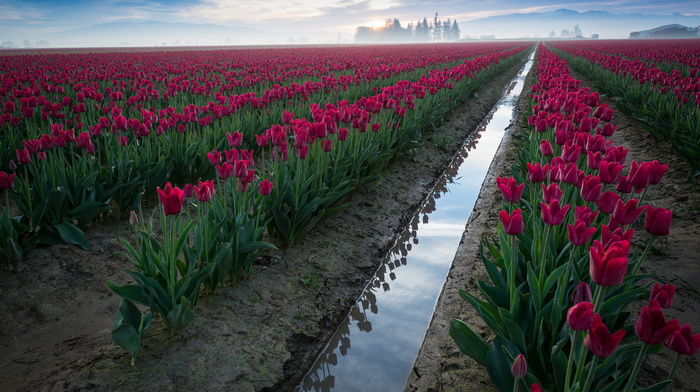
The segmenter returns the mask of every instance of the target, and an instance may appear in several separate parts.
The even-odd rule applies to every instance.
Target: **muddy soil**
[[[266,252],[254,266],[252,277],[239,279],[237,284],[219,289],[215,295],[203,294],[195,311],[196,316],[182,337],[170,336],[161,320],[155,319],[146,332],[136,366],[131,367],[128,353],[111,342],[111,328],[120,298],[105,287],[105,280],[111,280],[120,285],[129,283],[128,276],[120,269],[132,266],[120,253],[124,249],[119,239],[132,237],[127,221],[107,222],[90,227],[86,234],[92,246],[88,252],[65,244],[33,249],[18,273],[0,272],[0,389],[16,391],[111,390],[195,390],[278,391],[293,390],[345,316],[380,263],[466,138],[486,115],[523,64],[514,65],[483,87],[478,96],[451,113],[438,131],[439,137],[426,136],[415,157],[406,154],[384,172],[381,180],[360,189],[351,197],[352,206],[333,218],[320,223],[292,248]]]
[[[523,113],[530,104],[526,96],[534,79],[532,72],[528,77],[518,105],[520,113],[504,138],[482,187],[480,195],[463,235],[462,242],[453,262],[422,347],[406,386],[406,391],[496,391],[483,367],[461,353],[449,335],[449,319],[454,318],[462,319],[488,340],[491,334],[486,325],[470,305],[459,297],[458,290],[463,289],[477,295],[476,280],[489,278],[480,259],[479,244],[482,239],[495,237],[501,200],[496,184],[497,176],[510,176],[509,169],[514,162],[512,136],[527,131],[523,126]],[[665,311],[666,319],[677,318],[682,325],[688,322],[694,334],[700,332],[700,265],[700,195],[687,180],[690,166],[664,142],[656,142],[647,136],[647,132],[639,121],[616,110],[612,122],[619,127],[612,138],[615,145],[622,145],[629,149],[626,163],[656,160],[669,165],[669,170],[658,185],[649,187],[644,203],[671,209],[673,216],[670,235],[663,240],[655,243],[640,272],[651,274],[654,281],[677,285],[673,307]],[[647,386],[666,379],[677,354],[664,347],[661,353],[647,358],[638,378],[640,385]],[[700,368],[697,359],[700,354],[682,358],[670,391],[699,392]],[[641,220],[634,225],[635,235],[633,242],[641,253],[649,238]],[[598,91],[583,75],[572,72],[572,76],[580,80],[593,91]],[[639,311],[646,303],[635,304],[630,320],[635,323]],[[602,102],[614,107],[614,100],[600,92]]]

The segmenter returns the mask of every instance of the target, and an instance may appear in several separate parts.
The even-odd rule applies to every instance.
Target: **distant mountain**
[[[463,36],[470,36],[476,38],[482,35],[494,35],[498,38],[508,38],[531,37],[547,38],[553,30],[558,38],[563,30],[573,31],[577,24],[585,37],[589,37],[593,34],[599,34],[601,39],[610,38],[629,38],[630,32],[650,29],[658,26],[676,23],[692,27],[700,25],[700,17],[694,16],[687,16],[677,13],[670,15],[616,14],[604,11],[594,11],[580,12],[567,9],[559,9],[551,12],[533,13],[518,13],[458,22]]]
[[[84,47],[121,46],[188,45],[217,45],[250,43],[259,44],[277,38],[277,34],[257,29],[245,27],[232,27],[209,24],[169,23],[154,21],[132,20],[122,20],[115,22],[96,24],[83,28],[72,29],[57,33],[48,38],[52,46],[79,46]]]

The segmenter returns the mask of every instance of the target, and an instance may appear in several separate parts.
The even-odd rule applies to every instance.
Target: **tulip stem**
[[[667,379],[668,381],[672,381],[680,361],[681,355],[682,354],[678,353],[675,360],[671,370]],[[667,390],[670,385],[670,383],[664,390],[664,391]]]
[[[591,368],[588,375],[584,388],[583,387],[582,392],[587,392],[589,391],[593,381],[598,360],[598,357],[594,355],[593,358],[592,362],[590,364]]]
[[[623,392],[630,392],[634,386],[637,376],[647,352],[649,345],[645,343],[642,347],[635,363],[631,374],[628,382]]]
[[[511,253],[510,261],[510,265],[507,272],[508,276],[508,288],[510,295],[510,310],[512,311],[514,306],[516,293],[515,277],[516,277],[517,251],[517,244],[515,235],[510,235],[509,238]]]
[[[650,240],[648,241],[644,251],[640,257],[639,257],[631,274],[631,275],[635,275],[638,271],[643,261],[649,252],[651,248],[653,242],[656,237],[657,236],[652,236]]]
[[[580,332],[578,331],[573,331],[573,338],[571,346],[571,349],[568,360],[566,373],[564,387],[566,392],[570,390],[569,382],[571,377],[571,373],[572,367],[574,361],[573,360],[578,343]]]
[[[582,348],[576,366],[577,366],[576,375],[575,373],[573,384],[575,385],[580,383],[583,372],[585,361],[586,356],[589,350]],[[572,348],[572,355],[574,355],[574,352]],[[594,356],[594,358],[598,358],[596,357]]]
[[[605,295],[607,290],[607,286],[605,286],[597,285],[595,289],[593,301],[594,305],[594,308],[593,313],[599,313],[599,311],[604,301]]]

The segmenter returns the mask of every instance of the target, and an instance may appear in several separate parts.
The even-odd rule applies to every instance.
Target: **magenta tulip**
[[[675,291],[675,286],[673,285],[665,284],[660,287],[657,281],[654,285],[651,292],[650,300],[654,300],[658,303],[661,308],[667,309],[671,308],[673,302]]]
[[[594,314],[593,310],[594,306],[591,302],[580,302],[571,307],[567,312],[567,323],[572,330],[579,331],[584,331],[589,330],[592,326],[593,318]]]
[[[625,330],[620,330],[611,335],[606,325],[603,323],[599,314],[595,314],[593,317],[591,329],[584,340],[584,346],[592,353],[599,358],[604,358],[610,356],[615,350],[625,335]]]
[[[630,244],[629,241],[620,241],[611,245],[606,250],[601,242],[595,240],[590,248],[589,272],[592,279],[596,284],[603,286],[616,286],[622,283],[623,279],[627,272],[628,253]]]
[[[567,224],[567,237],[569,241],[574,245],[578,246],[582,246],[586,244],[590,239],[596,231],[596,227],[587,227],[587,225],[584,221],[580,220],[576,220],[573,226],[571,224]]]
[[[560,206],[559,200],[553,199],[549,204],[541,203],[541,207],[542,219],[545,223],[551,226],[556,226],[561,224],[564,220],[568,211],[570,203],[563,207]]]
[[[682,355],[692,356],[697,352],[700,347],[700,333],[692,335],[690,325],[686,324],[685,325],[672,333],[666,344],[673,351]]]
[[[512,365],[511,370],[512,375],[517,378],[524,378],[527,373],[527,364],[525,358],[523,354],[519,354],[515,359]]]
[[[665,343],[674,332],[680,329],[679,323],[677,319],[673,319],[667,322],[662,310],[657,301],[651,299],[649,306],[643,306],[640,315],[635,325],[635,331],[641,340],[645,343],[651,345],[657,345]]]
[[[523,233],[524,229],[524,224],[520,208],[517,208],[510,216],[507,211],[501,211],[499,215],[505,231],[507,235],[518,235]]]
[[[659,207],[655,208],[650,205],[646,207],[646,215],[644,225],[646,231],[655,236],[668,236],[670,229],[670,225],[672,217],[672,212],[668,209]]]
[[[524,187],[524,183],[519,185],[513,177],[507,178],[502,178],[498,177],[497,180],[498,188],[501,192],[504,198],[508,202],[515,203],[519,202],[523,192]]]
[[[175,215],[180,213],[181,209],[184,199],[184,192],[177,187],[173,188],[169,181],[164,188],[164,191],[157,187],[157,191],[160,203],[162,204],[164,213],[166,215]]]

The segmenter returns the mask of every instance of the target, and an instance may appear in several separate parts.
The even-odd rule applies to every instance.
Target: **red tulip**
[[[26,149],[22,149],[24,150],[16,150],[16,152],[17,158],[19,163],[30,163],[31,159],[29,155],[29,151]]]
[[[326,152],[330,152],[332,148],[330,139],[326,139],[322,141],[323,151]]]
[[[591,329],[584,340],[584,345],[588,350],[599,358],[609,357],[615,350],[625,335],[625,330],[620,330],[611,335],[606,325],[602,321],[599,314],[595,314],[593,317]]]
[[[5,189],[12,188],[15,176],[15,173],[12,174],[8,176],[9,175],[5,172],[0,172],[0,189]]]
[[[643,306],[640,315],[635,325],[635,331],[641,340],[645,343],[651,345],[657,345],[665,343],[672,333],[680,329],[679,323],[677,319],[673,319],[666,323],[663,311],[656,300],[651,300],[649,306]]]
[[[598,170],[599,170],[602,160],[601,155],[599,151],[594,152],[589,150],[587,153],[587,167],[591,169]]]
[[[297,156],[298,157],[303,160],[304,159],[306,159],[308,155],[308,145],[309,144],[305,145],[301,148],[297,148],[296,150]]]
[[[666,344],[670,349],[682,355],[692,356],[697,352],[700,347],[700,333],[693,336],[689,325],[685,323],[685,325],[671,334]]]
[[[530,392],[541,392],[543,391],[539,384],[535,383],[533,383],[530,388]]]
[[[608,249],[612,245],[622,240],[630,242],[634,234],[634,229],[629,229],[623,233],[621,228],[616,228],[611,232],[608,225],[603,224],[601,231],[601,238],[604,249]]]
[[[592,302],[592,293],[589,285],[585,281],[579,282],[572,295],[572,300],[573,304],[577,304],[583,302]]]
[[[527,364],[525,358],[523,354],[519,354],[515,359],[512,365],[511,370],[512,375],[517,378],[524,378],[527,373]]]
[[[571,307],[567,312],[567,323],[572,330],[579,331],[584,331],[589,330],[592,326],[594,313],[593,312],[594,305],[590,302],[581,302]]]
[[[233,165],[227,162],[223,162],[221,165],[217,165],[216,167],[219,175],[222,179],[225,179],[230,177],[233,171]]]
[[[659,286],[658,282],[655,282],[654,286],[651,293],[650,300],[654,300],[658,303],[661,308],[667,309],[671,308],[674,297],[675,291],[675,286],[673,285],[666,284]]]
[[[518,235],[523,233],[524,229],[524,224],[520,208],[518,208],[510,215],[505,211],[500,211],[500,217],[506,234],[511,235]]]
[[[672,217],[672,213],[669,209],[661,208],[662,207],[655,208],[649,204],[646,208],[646,214],[644,226],[647,232],[656,236],[668,236],[670,229],[670,224]]]
[[[602,193],[600,198],[595,202],[597,207],[600,212],[607,214],[612,214],[617,204],[621,199],[620,195],[616,193],[611,191],[606,192]]]
[[[199,181],[199,186],[193,186],[194,192],[197,199],[201,202],[205,202],[211,200],[213,196],[214,192],[214,180],[203,181]]]
[[[633,160],[631,166],[629,174],[627,175],[630,185],[631,185],[638,189],[642,189],[647,187],[650,183],[651,177],[651,164],[648,162],[640,162],[639,167],[634,159]]]
[[[214,149],[211,153],[207,153],[207,156],[209,160],[212,165],[220,165],[222,162],[222,156],[220,152]]]
[[[266,135],[264,134],[260,135],[256,135],[256,140],[259,147],[264,147],[268,146],[268,139]]]
[[[654,185],[658,184],[665,173],[668,169],[668,165],[664,164],[660,164],[657,160],[651,162],[650,185]]]
[[[540,182],[544,182],[547,178],[548,168],[549,170],[549,164],[545,164],[544,167],[538,162],[533,165],[529,162],[527,163],[528,175],[527,174],[528,180],[534,183]]]
[[[589,176],[583,179],[580,193],[584,201],[588,202],[593,201],[599,200],[601,196],[602,186],[599,176]]]
[[[624,240],[611,245],[606,250],[601,242],[595,240],[590,248],[589,272],[592,279],[595,283],[604,286],[615,286],[621,284],[627,272],[627,266],[628,254],[630,243]]]
[[[542,183],[543,197],[544,202],[549,204],[553,200],[560,199],[563,193],[563,192],[556,183],[552,183],[548,187],[543,184]]]
[[[189,184],[189,183],[184,186],[184,196],[185,198],[189,198],[193,196],[193,188],[192,184]]]
[[[234,163],[234,170],[233,172],[235,177],[242,178],[246,177],[248,172],[248,161],[246,160],[239,160],[235,162]]]
[[[563,147],[561,158],[566,162],[576,162],[581,154],[581,147],[568,142]]]
[[[637,207],[637,199],[632,199],[625,203],[620,200],[617,201],[615,208],[612,214],[613,218],[622,225],[627,225],[635,222],[644,210],[644,207]]]
[[[543,156],[549,156],[553,155],[553,148],[551,144],[548,140],[544,139],[540,141],[540,150]]]
[[[609,162],[605,160],[602,160],[598,169],[600,178],[602,183],[611,184],[616,183],[619,175],[624,167],[625,166],[615,162]]]
[[[157,191],[159,198],[159,200],[163,207],[164,215],[175,215],[180,213],[181,209],[184,199],[184,193],[185,192],[176,187],[174,189],[168,181],[163,191],[158,187]]]
[[[578,246],[582,246],[586,244],[590,239],[596,231],[596,227],[587,227],[587,225],[584,221],[580,220],[576,220],[573,226],[571,224],[567,224],[567,230],[568,228],[567,236],[568,240],[574,245]]]
[[[227,132],[227,136],[228,142],[231,146],[235,147],[239,147],[242,143],[242,133],[238,131],[234,131],[233,135]]]
[[[264,179],[266,180],[261,181],[259,185],[259,193],[264,196],[266,196],[270,194],[272,189],[273,184],[271,181],[270,183],[268,179]]]
[[[524,183],[519,185],[513,177],[507,178],[503,178],[497,177],[498,188],[501,192],[505,200],[512,203],[515,203],[519,202],[523,192],[524,187]]]
[[[542,220],[547,224],[551,226],[556,226],[561,224],[564,220],[568,211],[570,203],[563,207],[560,206],[559,200],[553,199],[549,204],[541,203]]]

